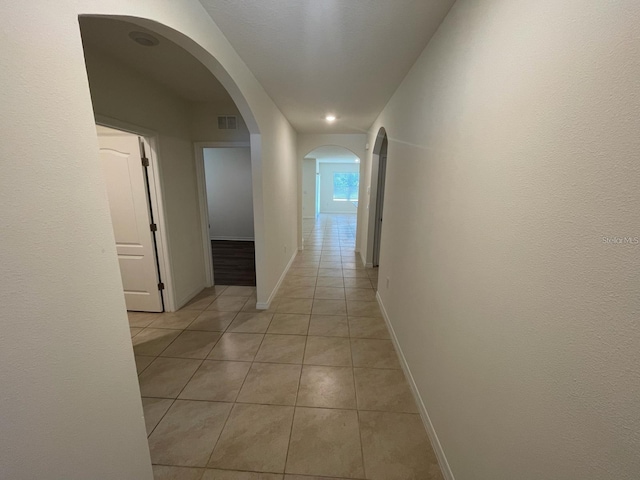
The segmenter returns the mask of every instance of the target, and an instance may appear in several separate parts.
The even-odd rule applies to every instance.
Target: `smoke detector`
[[[159,44],[159,40],[154,36],[150,34],[143,32],[137,31],[133,31],[129,33],[129,37],[135,42],[142,46],[149,47],[155,46]]]

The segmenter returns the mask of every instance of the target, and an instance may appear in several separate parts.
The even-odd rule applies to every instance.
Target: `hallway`
[[[155,480],[306,480],[329,478],[432,480],[442,477],[374,296],[377,271],[363,268],[354,248],[355,215],[321,215],[318,220],[304,221],[305,251],[299,252],[269,311],[256,311],[254,287],[211,287],[177,313],[153,314],[129,313]]]

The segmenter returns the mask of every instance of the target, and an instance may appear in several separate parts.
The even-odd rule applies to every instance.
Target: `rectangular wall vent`
[[[225,116],[218,116],[218,129],[237,129],[237,117],[235,116],[231,116],[227,115]]]

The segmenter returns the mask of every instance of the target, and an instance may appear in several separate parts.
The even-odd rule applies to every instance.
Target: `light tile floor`
[[[322,215],[318,220],[304,221],[305,250],[298,254],[269,311],[255,310],[255,287],[217,286],[205,290],[179,312],[160,314],[130,313],[130,323],[154,471],[155,480],[314,480],[330,479],[431,480],[443,478],[375,299],[376,269],[363,269],[354,251],[355,215]]]

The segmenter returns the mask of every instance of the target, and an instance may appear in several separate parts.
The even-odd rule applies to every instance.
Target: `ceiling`
[[[85,50],[97,50],[115,59],[135,71],[154,80],[173,92],[186,101],[199,102],[213,102],[223,104],[234,104],[226,90],[206,67],[180,46],[155,33],[152,34],[159,40],[158,46],[146,47],[138,44],[129,38],[129,33],[133,31],[150,32],[138,26],[119,20],[96,17],[80,17],[80,24],[83,43]]]
[[[345,133],[364,132],[369,128],[422,51],[455,0],[200,0],[212,18],[296,130],[302,133]],[[331,126],[322,119],[330,112],[339,118]]]
[[[322,163],[357,163],[360,161],[359,157],[349,150],[343,147],[337,146],[323,146],[315,149],[308,153],[305,157],[306,158],[316,159]]]

